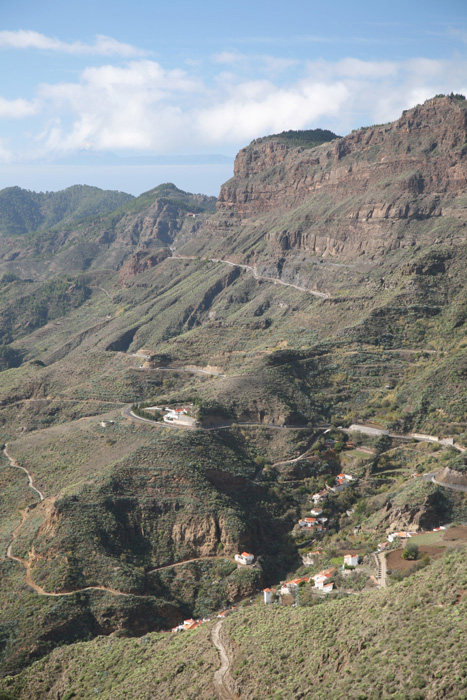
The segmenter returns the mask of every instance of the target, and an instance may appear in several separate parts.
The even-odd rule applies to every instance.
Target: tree
[[[408,541],[402,553],[402,557],[407,560],[414,560],[418,559],[419,551],[418,547],[415,543]]]

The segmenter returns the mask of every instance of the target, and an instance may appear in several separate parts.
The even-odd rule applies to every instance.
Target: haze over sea
[[[190,192],[217,196],[222,183],[231,178],[233,174],[233,160],[231,164],[181,165],[155,165],[111,166],[41,165],[0,165],[0,189],[16,185],[34,191],[55,191],[77,184],[85,184],[102,188],[118,190],[137,195],[149,190],[164,182],[172,182],[181,189]]]

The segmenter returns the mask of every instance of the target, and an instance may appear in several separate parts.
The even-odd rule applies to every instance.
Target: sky
[[[463,0],[379,0],[319,2],[312,0],[238,0],[234,3],[217,0],[82,0],[74,3],[54,0],[0,0],[0,187],[18,185],[36,190],[59,189],[78,182],[139,193],[169,179],[184,189],[216,195],[222,182],[231,176],[234,154],[254,138],[288,129],[327,128],[342,136],[358,127],[395,120],[404,110],[439,93],[467,93],[467,3]],[[153,161],[130,163],[126,158],[166,156],[164,166]],[[208,154],[229,157],[197,164],[193,156]],[[170,156],[191,155],[190,164],[170,163]],[[88,158],[98,153],[101,165]]]

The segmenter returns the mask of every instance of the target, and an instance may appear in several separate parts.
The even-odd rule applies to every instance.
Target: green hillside
[[[462,631],[465,577],[461,554],[449,551],[465,545],[467,514],[465,459],[467,444],[465,178],[465,102],[440,96],[403,114],[398,121],[308,148],[316,134],[283,136],[290,149],[261,140],[238,154],[235,177],[223,186],[218,200],[184,192],[168,183],[83,219],[77,204],[48,212],[53,228],[37,228],[34,193],[26,194],[25,235],[0,238],[0,445],[5,446],[0,458],[0,671],[18,678],[2,681],[14,698],[130,697],[212,697],[217,655],[206,624],[194,633],[172,637],[158,634],[191,617],[208,617],[233,604],[240,608],[222,627],[231,642],[232,683],[240,697],[451,699],[463,697],[463,662],[457,634]],[[341,564],[349,551],[362,558],[356,573],[334,572],[335,594],[322,599],[304,585],[296,607],[250,607],[261,588]],[[376,548],[395,532],[421,532],[418,559],[405,561],[399,536],[384,559],[376,559]],[[306,525],[316,492],[325,492],[321,525]],[[168,409],[189,412],[190,426],[156,420]],[[234,556],[246,550],[257,557],[254,567],[238,568]],[[455,648],[454,676],[445,681],[449,644]],[[12,204],[24,196],[14,188],[0,194]],[[353,477],[340,493],[335,479],[344,474]],[[386,561],[388,572],[379,574],[377,562]]]
[[[234,693],[249,700],[297,698],[320,700],[327,698],[421,700],[460,700],[467,695],[467,657],[463,640],[466,633],[466,605],[465,550],[450,552],[434,565],[385,591],[368,591],[361,595],[327,600],[310,608],[289,608],[258,605],[235,613],[223,623],[224,641],[229,644]],[[214,623],[209,623],[192,632],[170,635],[151,634],[136,640],[98,638],[89,644],[80,644],[55,650],[48,658],[38,662],[17,677],[4,679],[1,686],[17,700],[51,700],[59,692],[66,698],[86,699],[96,694],[104,700],[139,700],[143,698],[213,698],[214,694],[213,675],[220,662],[210,637]]]
[[[84,185],[76,185],[57,192],[38,193],[16,187],[10,187],[0,191],[0,236],[11,236],[34,232],[40,229],[48,229],[60,224],[67,224],[87,217],[105,214],[132,200],[134,196],[121,192],[101,189]]]

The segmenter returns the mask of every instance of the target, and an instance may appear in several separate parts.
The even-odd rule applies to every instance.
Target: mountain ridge
[[[90,639],[98,634],[136,636],[171,626],[191,616],[206,616],[253,595],[258,588],[303,575],[301,556],[322,545],[329,566],[347,550],[373,551],[394,529],[466,520],[466,497],[431,481],[430,474],[447,469],[465,473],[465,459],[452,446],[410,441],[411,431],[448,438],[467,447],[466,247],[465,242],[465,105],[439,97],[404,114],[400,120],[304,150],[271,139],[252,144],[240,154],[235,177],[224,186],[216,212],[214,198],[187,194],[168,182],[106,214],[19,237],[1,238],[0,331],[6,341],[0,387],[0,439],[9,449],[0,456],[3,517],[0,521],[0,543],[14,556],[0,560],[0,665],[3,673],[16,672],[60,644]],[[326,506],[327,534],[311,536],[296,524],[310,511],[312,495],[332,485],[339,473],[355,475],[355,486],[330,499]],[[184,407],[198,424],[189,430],[131,414],[134,403],[143,411],[156,407]],[[8,456],[27,469],[45,500],[37,505],[21,470],[12,471]],[[237,569],[231,554],[250,551],[258,558],[254,569]],[[382,433],[374,437],[347,433],[336,426],[369,424]],[[57,597],[38,596],[25,581],[25,567],[32,581]],[[431,149],[434,133],[440,144]]]

